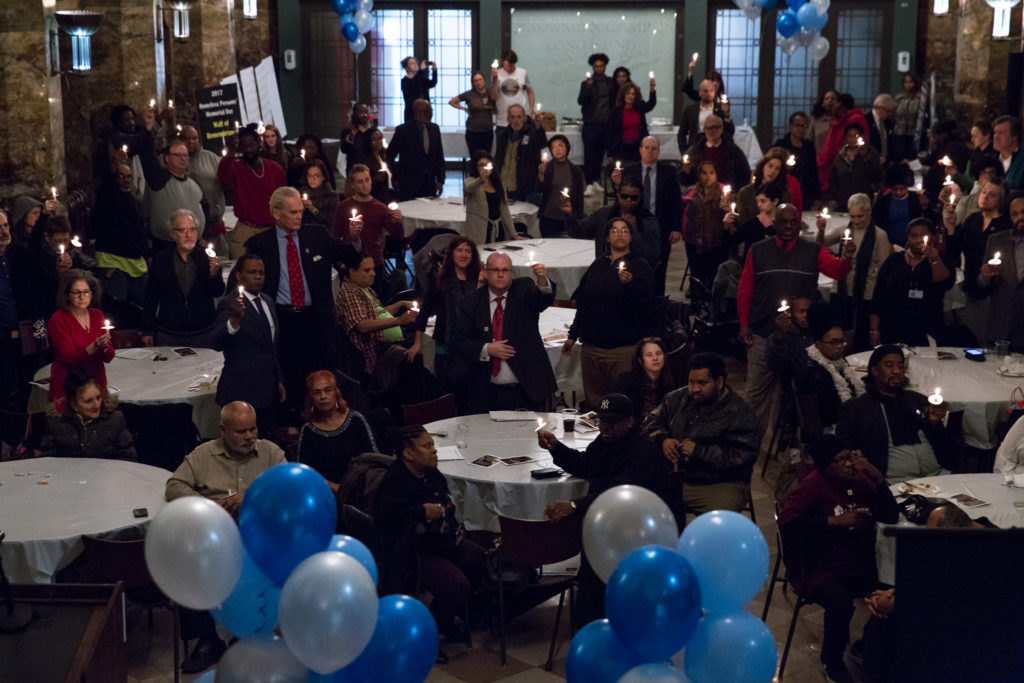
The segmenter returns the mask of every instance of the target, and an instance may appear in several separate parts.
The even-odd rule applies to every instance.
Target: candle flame
[[[786,164],[791,167],[796,165],[796,160],[795,155],[791,154],[788,158]]]
[[[168,107],[169,109],[173,109],[174,108],[174,104],[173,99],[168,99]]]
[[[697,61],[699,57],[699,53],[698,52],[694,52],[692,56],[692,61]]]
[[[391,210],[396,210],[400,207],[399,206],[396,202],[390,202],[387,207]]]
[[[586,78],[589,79],[592,77],[592,73],[588,71],[587,73],[586,71]]]
[[[561,192],[562,196],[568,199],[570,196],[569,189],[568,187],[564,187]]]

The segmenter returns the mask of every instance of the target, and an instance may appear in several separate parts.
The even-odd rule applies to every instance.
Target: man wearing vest
[[[771,427],[777,386],[776,378],[766,365],[767,338],[774,329],[774,319],[783,308],[782,299],[803,298],[818,299],[817,284],[819,272],[837,280],[845,278],[852,268],[856,251],[853,240],[843,240],[841,249],[842,257],[838,258],[823,246],[800,238],[801,216],[795,205],[781,204],[777,209],[774,223],[775,235],[754,244],[748,252],[738,287],[739,338],[748,348],[748,365],[746,399],[756,414],[764,433]]]

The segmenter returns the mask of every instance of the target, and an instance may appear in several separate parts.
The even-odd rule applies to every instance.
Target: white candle
[[[568,187],[564,187],[561,192],[561,195],[566,199],[570,198],[569,188]]]
[[[241,128],[241,126],[240,121],[236,120],[235,122],[235,126],[236,130]]]
[[[947,156],[943,156],[939,161],[940,165],[947,167],[952,166],[952,162],[950,158]]]
[[[784,312],[788,311],[790,307],[786,300],[782,299],[778,308],[778,312]]]
[[[731,185],[724,185],[722,189],[724,195],[728,195],[732,193],[732,189]]]
[[[182,132],[182,125],[178,124],[177,123],[176,128],[177,132],[180,133]]]
[[[542,428],[543,429],[546,424],[546,422],[544,418],[537,418],[537,427],[535,428],[535,432],[539,432]]]
[[[222,157],[227,157],[228,155],[228,151],[227,147],[223,147],[225,148],[222,148]]]
[[[859,136],[857,138],[857,146],[859,147],[864,145],[865,143],[863,137]]]
[[[240,285],[238,287],[238,293],[239,297],[242,297],[243,295],[244,290],[244,286]]]
[[[550,156],[548,152],[546,150],[542,150],[541,159],[541,161],[546,163],[550,160]]]
[[[418,303],[418,301],[413,301],[413,304],[410,310],[417,312],[421,311],[420,310]]]
[[[173,99],[168,99],[168,109],[173,109],[174,107]]]
[[[694,52],[692,56],[692,61],[696,62],[697,61],[699,57],[699,53],[698,52]]]
[[[52,199],[56,200],[58,196],[57,188],[54,185],[51,189]]]
[[[622,168],[621,163],[620,161],[616,161],[615,164],[615,170],[621,170]]]
[[[723,93],[720,98],[720,102],[723,104],[728,104],[728,99],[727,95]]]
[[[492,171],[493,169],[493,164],[489,162],[485,165],[484,170],[488,171]]]
[[[206,255],[210,258],[216,258],[216,253],[212,245],[207,245],[206,249],[205,250]]]
[[[654,78],[654,73],[653,71],[649,71],[649,78],[652,79]]]
[[[382,162],[380,171],[386,173],[388,172],[388,167],[386,163]]]
[[[989,265],[997,266],[1001,265],[1001,253],[997,251],[994,255],[988,262]]]
[[[786,166],[792,167],[796,165],[796,160],[795,155],[791,154],[788,158],[786,162]]]
[[[940,388],[936,386],[934,393],[928,397],[928,402],[932,405],[938,406],[942,404],[944,399],[940,392]]]
[[[589,79],[592,77],[592,73],[588,71],[587,73],[586,71],[586,78]]]
[[[387,140],[382,138],[382,146],[385,151],[388,147],[388,142]]]
[[[685,164],[689,164],[689,158],[688,154],[684,154],[683,157],[683,163]]]
[[[951,194],[950,197],[950,206],[955,206],[956,204],[956,199],[955,195]]]
[[[617,268],[620,273],[625,269],[625,262],[620,260],[618,264]]]
[[[73,246],[77,248],[81,248],[82,244],[78,236],[74,235],[71,240],[72,247]]]
[[[527,266],[532,266],[535,262],[535,252],[531,250],[529,253],[529,260],[527,264]]]
[[[542,111],[542,104],[539,102],[538,101],[535,105],[535,111],[539,113],[540,112]]]
[[[126,145],[122,145],[121,149],[123,153],[127,154],[128,152],[128,146]]]
[[[357,211],[356,209],[352,209],[351,212],[351,218],[354,219],[355,219],[357,215]]]
[[[394,210],[398,210],[399,206],[396,202],[393,201],[388,204],[388,209],[394,211]]]
[[[943,186],[949,186],[954,184],[951,175],[946,175],[945,179],[943,183]]]
[[[842,240],[844,241],[848,241],[852,239],[852,236],[851,231],[848,227],[844,232],[844,234]]]
[[[101,328],[108,331],[115,328],[114,327],[111,323],[109,319],[105,319],[104,321],[105,325]]]
[[[61,255],[65,254],[65,245],[62,243],[60,243],[59,246],[59,252]]]
[[[307,201],[308,199],[308,193],[303,193],[302,196],[303,201]]]
[[[151,98],[151,99],[149,102],[149,107],[155,107],[156,101],[156,99],[155,98]]]
[[[261,135],[265,133],[266,129],[263,121],[259,119],[257,129],[257,133]]]
[[[830,214],[829,214],[827,206],[822,208],[821,217],[826,219],[826,220],[830,218]]]
[[[924,235],[923,238],[923,244],[926,249],[928,245],[929,236],[928,235]]]
[[[731,213],[735,213],[736,209],[736,204],[737,203],[734,202],[730,203],[730,211]]]

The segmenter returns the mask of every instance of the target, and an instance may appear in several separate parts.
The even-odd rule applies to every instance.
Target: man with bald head
[[[735,131],[735,127],[730,118],[730,104],[721,102],[721,94],[717,92],[717,85],[713,80],[705,79],[699,83],[699,101],[685,107],[683,113],[678,134],[679,149],[684,150],[698,143],[703,136],[704,126],[708,116],[717,115],[723,120],[725,134],[731,139]]]
[[[285,463],[284,452],[272,442],[258,438],[255,410],[247,402],[235,401],[223,406],[220,417],[220,437],[202,444],[186,456],[182,463],[166,482],[165,498],[169,501],[186,496],[197,495],[214,500],[236,519],[247,488],[264,472],[274,466]],[[199,639],[196,645],[182,664],[183,673],[198,673],[217,662],[227,647],[218,636],[210,612],[181,609],[181,634],[183,640]]]
[[[221,156],[211,151],[203,148],[199,131],[193,125],[184,125],[179,135],[184,142],[189,156],[188,173],[200,186],[208,205],[208,210],[205,233],[200,237],[213,246],[217,253],[223,257],[227,256],[226,228],[223,222],[223,216],[225,209],[225,196],[217,173]]]
[[[556,284],[547,279],[546,266],[537,262],[531,266],[535,281],[526,277],[514,278],[512,264],[508,254],[496,251],[488,257],[484,273],[488,285],[463,298],[459,308],[456,326],[452,375],[466,377],[469,402],[479,412],[486,410],[544,409],[551,395],[558,387],[540,335],[538,324],[539,314],[551,304],[555,298]]]
[[[766,363],[767,337],[772,333],[777,314],[784,311],[782,299],[798,297],[818,299],[817,283],[819,272],[837,280],[845,278],[852,268],[857,248],[852,239],[842,242],[841,258],[836,256],[823,246],[800,238],[801,219],[796,207],[790,204],[782,204],[777,207],[774,227],[775,235],[755,243],[748,251],[738,287],[737,300],[740,325],[739,338],[747,347],[748,366],[746,399],[756,413],[762,430],[768,431],[771,423],[778,382]]]

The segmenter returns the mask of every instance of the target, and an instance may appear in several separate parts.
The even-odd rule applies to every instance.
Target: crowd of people
[[[291,456],[319,471],[342,499],[373,464],[364,454],[391,452],[373,504],[364,505],[385,534],[398,538],[411,529],[442,634],[461,638],[462,605],[484,578],[483,550],[465,535],[427,430],[404,424],[401,406],[452,392],[460,414],[500,410],[551,410],[559,388],[538,327],[539,314],[560,298],[576,302],[563,353],[582,343],[583,403],[600,416],[600,439],[581,454],[541,429],[537,438],[559,466],[591,481],[587,498],[550,504],[549,518],[582,515],[595,494],[621,482],[647,486],[661,494],[679,518],[716,509],[751,511],[750,479],[766,433],[800,396],[816,408],[801,437],[817,472],[791,479],[780,500],[779,526],[804,541],[811,570],[801,591],[826,607],[823,666],[831,680],[848,680],[842,660],[853,598],[873,588],[873,523],[894,517],[887,484],[950,470],[954,449],[944,424],[947,409],[908,389],[903,345],[974,345],[1009,339],[1011,350],[1024,352],[1024,163],[1019,119],[1006,115],[970,123],[939,121],[925,131],[921,82],[909,73],[898,96],[879,94],[866,112],[847,94],[828,90],[809,109],[789,116],[789,129],[752,168],[736,143],[722,76],[713,70],[695,85],[691,66],[679,134],[680,161],[662,159],[659,140],[648,134],[645,115],[656,103],[656,83],[650,78],[646,100],[625,66],[608,75],[609,56],[596,52],[580,91],[584,164],[574,165],[565,135],[546,135],[528,76],[510,50],[488,75],[473,72],[469,89],[448,103],[467,112],[466,235],[444,235],[426,285],[414,296],[388,278],[387,244],[407,245],[397,199],[439,195],[447,174],[441,136],[429,102],[438,66],[412,57],[403,60],[405,119],[386,145],[366,103],[356,103],[340,140],[347,167],[335,169],[318,136],[302,135],[290,149],[274,126],[240,126],[220,156],[201,147],[196,126],[173,126],[153,108],[114,107],[96,151],[98,185],[89,230],[74,239],[57,194],[42,201],[23,195],[0,218],[0,363],[5,409],[24,411],[33,373],[50,361],[51,421],[38,447],[42,455],[142,459],[107,384],[105,367],[115,356],[111,327],[137,329],[145,346],[212,348],[222,352],[220,437],[190,452],[168,482],[167,497],[203,494],[236,514],[251,479],[285,458],[283,426],[299,433]],[[701,351],[675,376],[666,363],[664,280],[676,243],[684,243],[692,288],[731,297],[747,366],[745,392],[730,387],[722,355]],[[482,245],[523,237],[508,208],[515,199],[537,204],[541,235],[590,240],[595,257],[575,291],[563,291],[547,264],[531,263],[529,277],[516,277],[508,253]],[[199,639],[185,670],[203,669],[224,651],[208,614],[187,613],[182,635]],[[827,214],[804,226],[803,210],[848,211],[846,236],[827,246]],[[582,614],[601,615],[601,589],[583,562]],[[1000,451],[1000,467],[1011,471],[1021,463],[1018,428]],[[864,378],[850,369],[846,353],[874,348]],[[614,199],[587,214],[583,199],[606,191],[606,177]],[[956,285],[964,291],[963,309],[947,311],[946,294]],[[432,320],[433,367],[424,366],[424,344]],[[826,301],[819,290],[819,273],[834,280]],[[237,223],[225,226],[227,192]],[[234,261],[225,280],[221,259]]]

